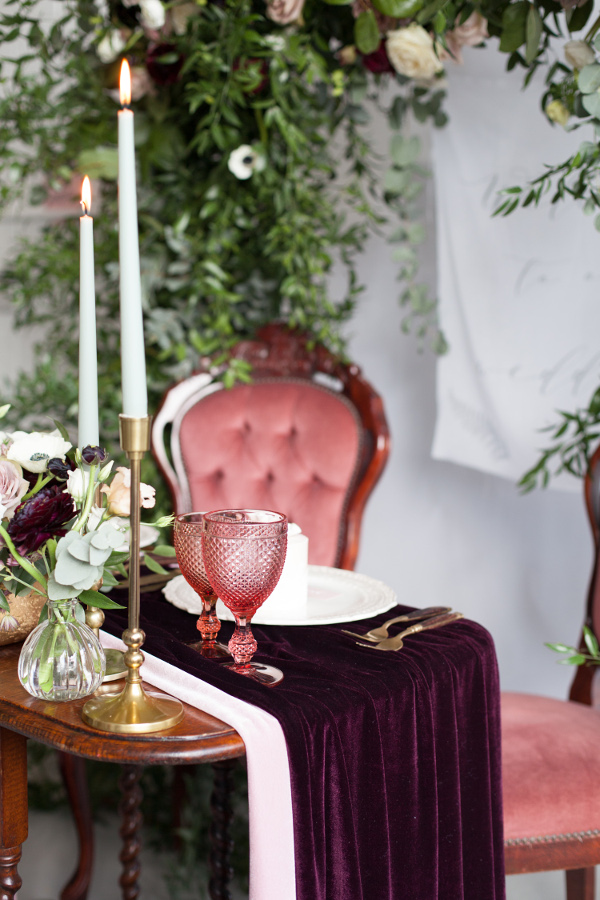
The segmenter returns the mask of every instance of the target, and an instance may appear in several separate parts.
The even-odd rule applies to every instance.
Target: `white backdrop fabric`
[[[588,135],[589,127],[568,135],[560,125],[551,126],[539,109],[543,86],[539,80],[522,91],[523,70],[506,73],[506,56],[493,47],[466,50],[464,66],[447,65],[449,126],[434,133],[432,145],[436,190],[438,261],[438,292],[442,325],[452,350],[437,363],[437,419],[432,453],[434,458],[453,461],[517,481],[534,462],[549,439],[539,429],[557,421],[555,410],[586,406],[600,378],[600,240],[592,219],[582,215],[582,204],[567,200],[552,207],[548,195],[541,205],[491,219],[501,188],[524,184],[542,173],[544,164],[562,163]],[[570,477],[553,481],[551,487],[581,490],[576,480]]]

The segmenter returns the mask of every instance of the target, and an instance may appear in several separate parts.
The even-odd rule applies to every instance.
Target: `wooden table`
[[[229,843],[227,827],[230,814],[225,799],[233,760],[245,754],[244,743],[235,730],[217,719],[185,704],[185,716],[177,726],[156,735],[117,735],[98,731],[84,724],[79,713],[86,700],[63,703],[44,702],[31,697],[18,682],[17,663],[21,645],[15,644],[0,649],[0,900],[13,900],[22,883],[18,870],[22,845],[28,834],[27,774],[26,740],[30,738],[64,753],[63,766],[68,788],[73,795],[85,790],[84,758],[124,764],[121,808],[123,819],[121,834],[123,840],[121,885],[124,897],[132,899],[138,896],[139,806],[142,797],[137,783],[142,765],[213,764],[217,777],[212,805],[216,820],[211,843],[211,870],[210,897],[228,898],[227,884],[229,877]],[[88,878],[91,865],[91,841],[87,852],[83,840],[78,868],[61,896],[65,900],[74,900],[82,895],[82,886]],[[89,810],[80,807],[77,822],[80,839],[92,825]]]

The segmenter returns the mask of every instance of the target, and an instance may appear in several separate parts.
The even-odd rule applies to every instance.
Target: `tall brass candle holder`
[[[140,605],[140,583],[139,578],[140,556],[140,484],[141,462],[150,445],[150,417],[132,417],[120,415],[120,433],[121,445],[130,462],[131,478],[131,523],[130,546],[128,626],[122,637],[128,649],[124,654],[124,661],[127,668],[126,683],[122,692],[115,696],[106,695],[94,697],[83,706],[82,715],[84,722],[97,729],[115,733],[136,734],[162,731],[174,726],[183,718],[183,707],[179,700],[148,694],[144,691],[140,670],[144,657],[140,649],[145,639],[145,633],[139,628]]]

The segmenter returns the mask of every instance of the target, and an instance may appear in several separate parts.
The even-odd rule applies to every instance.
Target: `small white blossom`
[[[155,30],[162,28],[165,23],[166,17],[165,8],[160,0],[140,0],[139,6],[141,11],[140,18],[140,22],[144,28]]]
[[[96,52],[98,57],[102,63],[107,64],[115,61],[124,49],[126,42],[121,34],[119,30],[112,30],[105,35],[96,48]]]
[[[50,433],[33,432],[29,434],[22,432],[16,432],[12,434],[13,442],[7,453],[7,458],[18,463],[26,470],[33,473],[41,473],[45,471],[49,460],[53,458],[63,459],[72,445],[63,439],[60,433],[57,429]]]
[[[263,155],[256,152],[252,146],[244,144],[234,150],[230,154],[227,165],[229,170],[240,180],[245,180],[250,178],[254,171],[260,171],[264,170],[266,163]]]
[[[89,472],[84,472],[79,468],[70,472],[67,478],[66,490],[71,496],[76,504],[82,504],[86,496],[90,478]]]

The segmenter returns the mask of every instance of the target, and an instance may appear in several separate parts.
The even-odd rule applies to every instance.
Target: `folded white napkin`
[[[285,739],[279,722],[269,713],[229,695],[191,675],[144,652],[145,660],[141,670],[143,679],[163,691],[229,724],[241,735],[246,747],[248,783],[250,838],[250,900],[296,900],[292,806],[289,764]],[[125,649],[121,640],[101,631],[101,643],[108,648]]]

